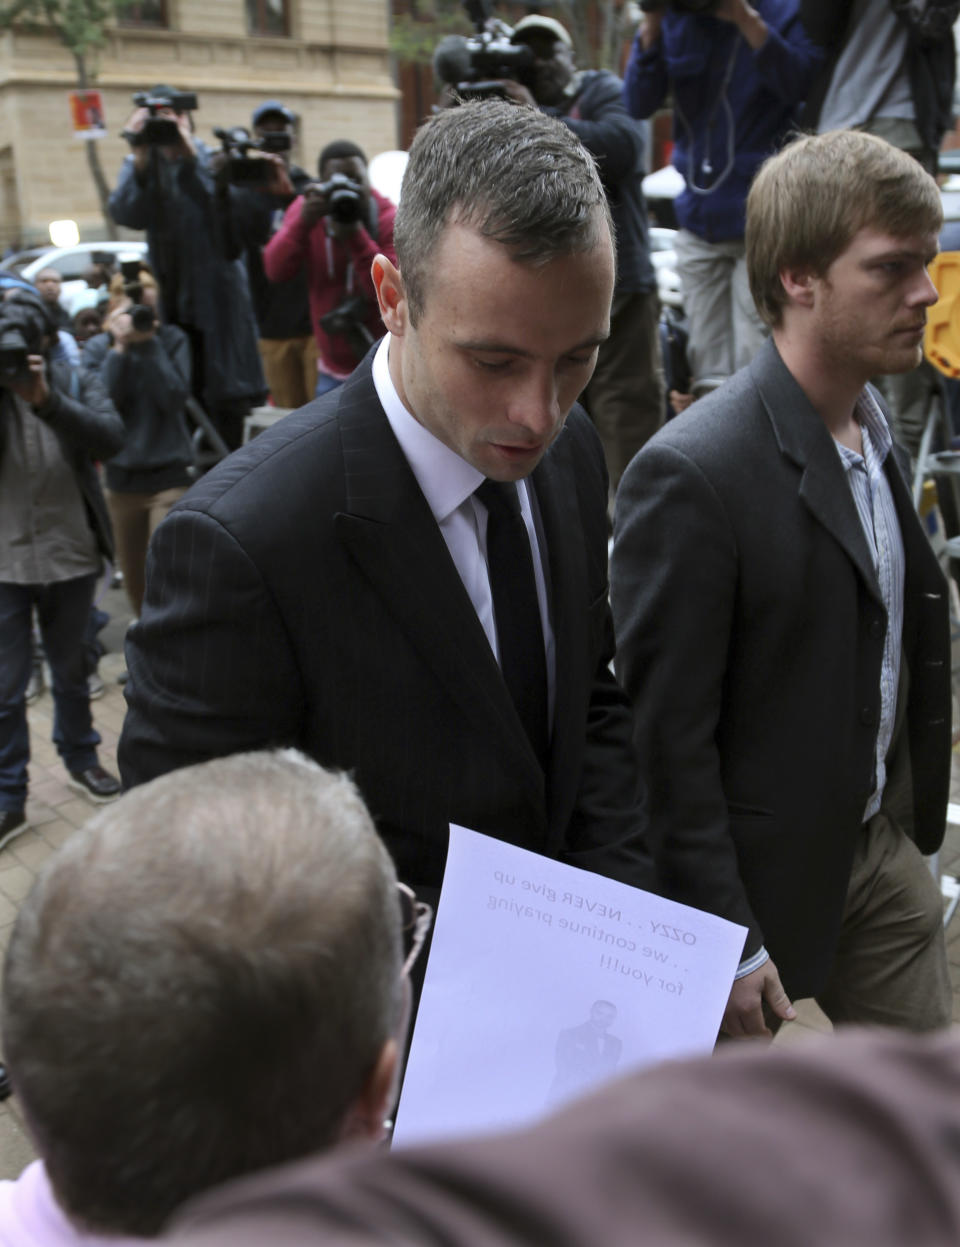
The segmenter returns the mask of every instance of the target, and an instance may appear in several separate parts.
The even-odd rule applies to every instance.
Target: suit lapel
[[[500,743],[505,767],[512,771],[530,794],[531,804],[543,819],[543,777],[475,611],[433,515],[394,436],[376,394],[369,365],[365,363],[345,385],[338,412],[344,460],[347,508],[335,516],[334,528],[342,544],[420,656],[480,735]]]
[[[784,364],[772,340],[768,340],[755,357],[750,368],[781,451],[801,469],[799,496],[816,519],[839,543],[855,566],[868,589],[878,601],[882,601],[879,585],[866,539],[840,457],[832,438],[804,392]]]

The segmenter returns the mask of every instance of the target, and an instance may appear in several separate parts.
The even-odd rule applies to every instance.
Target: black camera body
[[[123,290],[125,295],[132,300],[132,305],[128,310],[134,331],[141,333],[149,332],[155,327],[156,317],[153,309],[142,303],[143,292],[140,276],[141,265],[139,260],[121,260],[121,272],[123,279]]]
[[[28,379],[30,374],[28,356],[42,353],[45,335],[51,327],[36,295],[36,300],[29,294],[21,299],[19,291],[0,304],[0,386],[8,386],[15,382]]]
[[[146,108],[151,114],[139,132],[135,133],[124,131],[124,135],[133,146],[148,145],[158,146],[175,144],[179,140],[180,132],[174,119],[158,115],[165,110],[181,113],[196,110],[198,106],[197,95],[191,92],[176,93],[170,97],[162,96],[153,97],[143,91],[132,95],[133,103],[139,108]]]
[[[319,324],[327,335],[343,335],[350,345],[359,363],[375,340],[366,323],[368,300],[363,295],[349,295],[321,318]]]
[[[434,57],[434,70],[440,79],[455,87],[463,99],[502,97],[504,93],[497,80],[511,80],[532,88],[535,58],[531,48],[523,44],[512,44],[510,28],[493,21],[493,8],[491,0],[462,0],[463,6],[475,29],[474,35],[466,38],[452,36],[441,42]],[[490,29],[491,24],[497,27],[496,33]]]
[[[263,133],[255,145],[259,151],[275,154],[279,154],[290,151],[292,147],[292,138],[290,133],[285,131],[271,131]]]
[[[27,358],[30,352],[22,330],[17,326],[0,323],[0,385],[6,385],[21,379],[26,379],[29,369]]]
[[[227,158],[226,170],[229,181],[235,185],[262,185],[271,180],[273,168],[271,162],[249,155],[251,151],[277,154],[291,150],[291,136],[287,133],[268,133],[256,141],[245,127],[236,126],[228,128],[214,128],[214,135],[221,140],[221,149]]]
[[[324,183],[314,184],[314,190],[326,197],[327,206],[325,215],[329,215],[339,224],[351,224],[360,220],[363,215],[366,197],[362,186],[343,173],[335,173]]]
[[[641,11],[655,13],[662,12],[669,9],[678,14],[689,15],[707,15],[717,7],[718,0],[640,0]]]

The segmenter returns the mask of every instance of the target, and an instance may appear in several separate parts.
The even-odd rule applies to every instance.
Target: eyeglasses
[[[404,960],[401,974],[408,976],[422,951],[433,919],[433,911],[430,905],[417,899],[416,895],[410,887],[404,883],[397,881],[397,887],[401,910],[402,925],[401,930]]]

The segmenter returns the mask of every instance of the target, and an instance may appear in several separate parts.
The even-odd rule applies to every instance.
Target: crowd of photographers
[[[0,587],[16,620],[16,645],[5,645],[0,770],[0,843],[23,822],[27,702],[41,671],[34,632],[42,639],[57,701],[55,739],[74,782],[97,800],[114,795],[116,781],[100,769],[82,688],[96,696],[92,586],[70,617],[76,652],[63,659],[57,600],[61,581],[88,580],[100,552],[113,556],[109,528],[95,520],[108,509],[130,607],[140,613],[148,539],[185,490],[207,443],[210,462],[241,444],[244,418],[269,395],[278,409],[294,408],[341,384],[383,332],[370,267],[377,252],[394,264],[394,205],[370,184],[365,153],[349,139],[330,142],[319,154],[316,178],[292,162],[295,115],[278,99],[258,105],[249,126],[215,130],[221,147],[211,151],[195,134],[196,95],[162,85],[139,95],[123,133],[130,147],[109,202],[116,223],[146,232],[150,262],[129,261],[117,272],[110,254],[96,255],[84,293],[66,313],[56,270],[38,273],[35,294],[17,291],[0,326],[6,408],[0,474],[18,483],[5,492],[10,533],[17,507],[41,508],[29,542],[0,541]],[[442,40],[433,59],[443,107],[474,97],[505,97],[558,117],[597,160],[616,230],[617,270],[610,329],[584,400],[602,439],[613,488],[632,457],[672,410],[664,398],[660,313],[641,181],[648,161],[640,120],[673,99],[675,165],[685,182],[677,201],[677,258],[688,325],[684,381],[673,375],[670,402],[676,410],[748,361],[765,335],[744,278],[744,204],[755,171],[801,118],[813,129],[856,127],[881,135],[931,168],[950,115],[954,73],[952,25],[960,12],[958,0],[852,0],[826,5],[813,0],[647,0],[622,81],[611,72],[576,68],[572,37],[555,18],[531,13],[511,28],[495,19],[488,0],[464,0],[477,33]],[[911,374],[888,385],[895,424],[914,451],[921,425],[911,409],[924,401],[922,374]],[[38,498],[22,482],[40,480],[55,461],[56,497]],[[91,454],[105,458],[106,508],[88,468]],[[46,557],[66,532],[77,558]],[[39,392],[38,367],[47,387],[38,408],[23,396]]]

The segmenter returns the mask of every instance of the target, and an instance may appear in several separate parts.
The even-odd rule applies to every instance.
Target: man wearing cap
[[[230,191],[229,208],[237,244],[244,257],[259,334],[259,347],[267,382],[276,406],[296,409],[313,397],[317,374],[317,351],[311,323],[306,272],[301,268],[286,281],[270,282],[263,267],[262,249],[282,225],[285,211],[297,196],[302,194],[311,181],[309,174],[290,160],[295,115],[279,100],[268,100],[253,111],[252,128],[256,140],[283,164],[290,187],[233,186]]]
[[[528,84],[504,80],[503,92],[511,98],[537,106],[564,122],[596,159],[615,223],[617,243],[617,274],[613,300],[610,338],[600,348],[595,372],[586,393],[585,403],[601,437],[613,489],[633,455],[657,429],[663,420],[663,376],[658,337],[659,307],[655,275],[649,255],[649,227],[641,183],[644,172],[643,136],[622,103],[622,81],[609,71],[579,71],[575,69],[572,39],[564,26],[553,18],[537,14],[524,17],[514,28],[513,42],[527,45],[536,60]]]
[[[151,263],[160,288],[165,321],[181,328],[190,340],[194,392],[231,450],[240,444],[244,416],[265,397],[266,387],[256,345],[256,328],[244,264],[239,256],[227,258],[218,226],[219,214],[215,212],[218,189],[205,145],[194,135],[190,111],[183,108],[183,97],[171,86],[161,85],[152,89],[153,100],[170,100],[170,107],[154,106],[155,118],[175,121],[177,134],[174,141],[157,143],[144,138],[144,127],[152,117],[148,107],[137,108],[123,130],[131,148],[108,204],[117,224],[146,231]]]
[[[393,230],[396,205],[369,185],[365,152],[348,139],[328,143],[318,158],[319,183],[310,183],[288,208],[281,226],[264,249],[263,262],[267,277],[274,282],[288,281],[305,272],[317,352],[316,395],[320,395],[341,385],[383,332],[371,270],[372,261],[379,252],[394,262]]]

